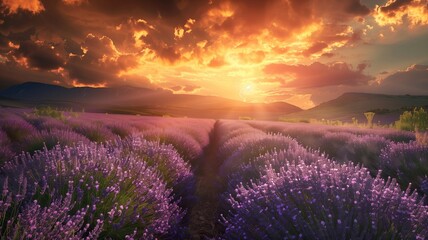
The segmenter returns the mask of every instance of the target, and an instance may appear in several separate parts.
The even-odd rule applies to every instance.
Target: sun
[[[255,86],[253,83],[249,82],[245,83],[243,83],[240,89],[239,95],[241,99],[245,102],[251,101],[251,99],[255,97],[256,91]]]

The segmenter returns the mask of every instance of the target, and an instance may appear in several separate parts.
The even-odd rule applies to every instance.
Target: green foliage
[[[307,119],[293,118],[287,118],[281,117],[283,118],[279,118],[278,120],[283,122],[294,123],[311,123],[311,119]]]
[[[60,120],[65,120],[65,117],[63,112],[56,109],[52,108],[49,106],[44,106],[40,107],[36,107],[33,111],[33,114],[36,116],[46,116],[54,118]]]
[[[422,108],[414,108],[413,111],[406,111],[402,114],[400,115],[400,119],[394,123],[397,129],[410,131],[419,130],[423,131],[428,130],[428,112],[427,112]]]

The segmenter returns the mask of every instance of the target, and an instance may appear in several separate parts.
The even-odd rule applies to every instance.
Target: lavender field
[[[389,129],[368,129],[297,123],[157,117],[88,113],[68,114],[57,117],[37,115],[32,109],[11,109],[1,108],[0,116],[0,239],[272,239],[428,239],[428,200],[423,197],[428,194],[428,146],[418,143],[414,133]]]

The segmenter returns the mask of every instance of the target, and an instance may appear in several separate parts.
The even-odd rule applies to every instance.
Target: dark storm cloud
[[[117,84],[119,79],[118,75],[120,72],[136,65],[136,60],[134,55],[123,55],[119,53],[115,47],[113,42],[110,38],[103,36],[104,37],[99,37],[92,35],[88,35],[84,42],[82,43],[82,47],[86,52],[82,55],[71,56],[66,66],[65,66],[69,73],[70,78],[80,84],[96,85],[99,84]]]
[[[29,67],[37,68],[43,70],[50,70],[57,69],[64,65],[64,60],[60,53],[56,51],[54,46],[51,46],[43,44],[38,44],[34,42],[30,41],[20,42],[19,48],[14,52],[17,57],[23,57],[27,60]]]
[[[428,65],[412,65],[405,70],[394,73],[386,77],[379,85],[378,90],[383,93],[396,94],[404,94],[423,95],[427,95],[428,83]]]
[[[390,1],[392,2],[388,5],[387,5],[380,7],[380,10],[383,12],[392,12],[397,10],[404,6],[405,6],[411,3],[414,0],[397,0],[393,1]]]
[[[263,30],[264,31],[267,27],[273,36],[283,38],[289,37],[295,32],[313,23],[322,18],[328,23],[332,24],[341,21],[345,21],[355,16],[362,16],[367,15],[370,11],[367,7],[361,4],[359,0],[332,0],[328,1],[308,0],[290,0],[286,1],[274,0],[268,0],[264,1],[256,0],[237,0],[235,1],[217,1],[218,6],[234,11],[234,14],[221,23],[216,23],[212,26],[214,31],[227,32],[232,36],[237,38],[260,34]]]
[[[317,62],[308,65],[303,65],[271,64],[266,66],[264,70],[266,74],[279,76],[284,75],[292,76],[294,80],[290,81],[284,81],[282,86],[297,88],[313,88],[337,85],[360,85],[365,84],[373,78],[362,73],[366,66],[360,64],[355,71],[349,64],[340,62],[327,65]]]
[[[79,55],[83,55],[83,51],[80,44],[75,41],[71,39],[67,39],[65,40],[64,41],[64,49],[67,53],[72,54]]]
[[[0,65],[0,89],[2,89],[15,84],[31,81],[47,83],[52,84],[54,83],[59,84],[66,85],[66,83],[62,82],[63,78],[60,73],[53,72],[49,71],[45,71],[29,69],[23,68],[15,63],[4,63]]]

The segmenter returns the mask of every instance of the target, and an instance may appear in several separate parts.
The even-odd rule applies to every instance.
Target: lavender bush
[[[428,195],[428,146],[421,145],[416,142],[409,143],[392,143],[381,152],[380,163],[384,175],[396,178],[400,185],[404,187],[410,184],[419,191],[425,193],[423,194]]]
[[[7,134],[8,138],[11,142],[18,142],[25,138],[27,136],[35,132],[36,130],[33,126],[20,117],[16,115],[9,115],[9,116],[0,120],[0,129]]]
[[[254,127],[262,130],[266,132],[281,133],[295,138],[304,145],[312,147],[317,144],[317,139],[318,139],[328,133],[347,133],[359,136],[371,135],[375,135],[383,137],[391,141],[398,142],[407,142],[414,141],[416,137],[414,133],[406,131],[400,131],[389,129],[370,129],[346,127],[338,127],[319,125],[313,124],[291,123],[265,122],[259,121],[253,121],[248,124]]]
[[[418,201],[417,193],[402,192],[394,180],[385,181],[378,176],[373,178],[366,169],[350,164],[340,164],[330,161],[320,160],[309,165],[302,163],[296,165],[285,162],[279,173],[268,166],[259,183],[254,183],[248,187],[241,185],[236,189],[236,197],[231,196],[228,200],[232,209],[223,220],[226,230],[222,238],[229,239],[325,239],[422,239],[428,238],[428,208]]]
[[[194,119],[190,120],[190,119],[186,122],[178,123],[181,125],[177,127],[182,131],[189,135],[193,138],[203,147],[207,146],[209,144],[210,138],[209,140],[209,135],[213,128],[214,124],[214,120],[196,120]]]
[[[314,147],[325,153],[330,157],[339,162],[346,163],[348,160],[358,164],[362,164],[370,170],[374,177],[379,169],[379,159],[382,149],[389,145],[390,141],[378,135],[364,135],[360,136],[345,132],[328,132],[318,140],[317,146]]]
[[[40,130],[51,130],[56,129],[67,130],[71,130],[71,127],[67,125],[63,121],[50,117],[37,116],[29,116],[25,119],[37,129]]]
[[[9,160],[13,157],[13,153],[11,149],[10,142],[6,133],[0,129],[0,165],[2,165],[5,161]]]
[[[85,136],[86,137],[91,141],[100,143],[115,139],[117,136],[112,133],[109,129],[105,127],[102,123],[98,122],[92,122],[88,123],[83,121],[84,120],[74,120],[74,121],[70,123],[74,131]]]
[[[185,203],[189,204],[194,200],[195,182],[195,177],[191,170],[190,164],[182,159],[181,157],[172,145],[166,145],[158,142],[148,141],[141,137],[135,136],[134,137],[130,137],[123,140],[117,140],[111,147],[116,148],[120,148],[124,154],[132,154],[137,156],[142,161],[146,162],[151,167],[155,168],[161,175],[168,188],[172,188],[174,190],[175,196],[182,199]]]
[[[0,145],[0,166],[5,162],[12,159],[14,155],[13,151],[9,148],[11,147],[7,145]]]
[[[3,183],[8,179],[8,188],[12,195],[12,206],[21,206],[17,209],[8,210],[0,222],[18,222],[19,214],[27,204],[16,204],[21,198],[23,203],[36,201],[43,207],[50,206],[56,199],[60,199],[66,196],[68,192],[72,192],[73,207],[67,212],[70,216],[84,210],[91,214],[85,218],[83,226],[89,225],[89,229],[95,229],[100,219],[104,222],[100,237],[123,238],[127,235],[132,234],[139,238],[148,238],[172,236],[180,234],[181,230],[180,222],[184,213],[173,199],[171,193],[155,169],[149,166],[138,157],[132,154],[123,155],[120,149],[97,144],[86,144],[80,143],[73,147],[62,147],[58,146],[51,150],[46,149],[31,156],[27,154],[22,155],[14,161],[6,163],[2,169]]]
[[[263,134],[264,132],[260,130],[256,129],[249,125],[245,123],[237,121],[229,121],[223,120],[218,123],[218,135],[219,137],[218,141],[220,144],[224,144],[227,141],[235,137],[240,136],[244,134]]]
[[[298,143],[294,140],[288,137],[285,137],[281,135],[266,135],[268,134],[261,135],[245,134],[240,137],[236,137],[227,142],[220,148],[219,152],[220,156],[227,156],[224,161],[220,169],[220,173],[224,176],[227,176],[228,173],[232,172],[238,168],[241,164],[245,163],[254,158],[271,151],[275,150],[279,150],[293,148],[298,148]]]
[[[47,207],[42,207],[36,199],[28,203],[24,203],[18,194],[14,195],[8,194],[7,183],[7,178],[6,183],[3,188],[2,200],[0,202],[0,217],[2,221],[0,228],[2,238],[15,239],[44,239],[48,236],[52,239],[81,239],[85,237],[87,239],[97,239],[102,231],[103,223],[102,219],[96,219],[96,225],[92,227],[88,224],[84,225],[85,219],[89,214],[88,207],[76,210],[74,214],[70,215],[69,211],[74,208],[72,201],[72,192],[69,191],[64,198],[61,197],[52,201]],[[18,208],[21,204],[25,204],[18,213]]]
[[[184,159],[192,163],[196,163],[196,162],[202,155],[203,151],[202,147],[194,138],[189,135],[179,131],[180,130],[166,130],[156,129],[154,130],[146,131],[142,133],[145,139],[154,141],[158,141],[164,144],[170,144],[174,146],[174,147],[180,154]]]
[[[120,137],[121,138],[125,138],[137,132],[138,130],[131,126],[126,124],[115,122],[117,123],[111,123],[106,125],[107,128],[114,134]]]
[[[326,157],[317,151],[312,150],[308,150],[299,145],[291,145],[287,148],[282,150],[277,150],[270,152],[264,154],[247,162],[245,162],[234,171],[227,176],[227,182],[226,197],[230,194],[234,195],[236,187],[240,185],[245,186],[252,185],[249,183],[256,183],[266,174],[267,166],[274,171],[278,173],[286,164],[305,164],[307,165],[319,161],[327,161]]]
[[[380,162],[379,158],[382,150],[390,144],[391,142],[380,136],[372,135],[365,135],[365,136],[354,138],[349,142],[348,146],[351,151],[348,158],[355,163],[363,164],[364,167],[368,168],[371,172],[374,177],[380,168]]]
[[[82,142],[84,143],[88,143],[90,142],[87,138],[82,135],[72,131],[68,130],[54,129],[49,130],[43,130],[39,132],[36,132],[26,137],[21,141],[20,145],[20,149],[25,152],[33,152],[37,150],[42,150],[45,146],[47,149],[51,149],[55,146],[59,144],[62,146],[72,146],[76,143]]]

